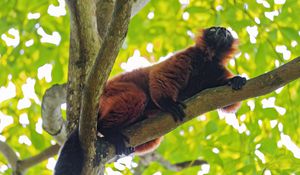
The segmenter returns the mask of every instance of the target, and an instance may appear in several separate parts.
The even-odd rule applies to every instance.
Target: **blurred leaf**
[[[284,27],[280,28],[280,30],[287,39],[292,40],[299,40],[299,35],[297,30],[293,28],[287,27]]]
[[[212,120],[213,121],[209,121],[206,126],[205,129],[205,135],[207,136],[217,131],[218,129],[218,127],[216,123]]]
[[[264,153],[274,154],[275,151],[276,153],[277,147],[277,142],[278,141],[274,140],[274,138],[266,138],[268,139],[264,139],[261,143],[261,147],[258,149]]]

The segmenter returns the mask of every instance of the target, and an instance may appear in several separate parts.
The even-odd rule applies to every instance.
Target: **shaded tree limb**
[[[99,108],[99,98],[105,83],[111,71],[114,62],[118,54],[120,48],[126,36],[130,19],[131,7],[133,1],[129,0],[116,0],[113,14],[111,22],[106,36],[90,71],[86,78],[87,78],[83,90],[82,104],[81,106],[79,128],[79,135],[81,143],[85,153],[85,165],[83,169],[83,174],[95,174],[99,171],[92,165],[96,152],[95,145],[97,129],[97,116]]]
[[[183,169],[195,166],[200,166],[204,164],[207,164],[207,162],[203,160],[196,160],[186,161],[178,163],[173,164],[168,161],[169,160],[164,159],[161,155],[156,152],[152,152],[152,153],[141,156],[139,164],[140,163],[144,165],[142,166],[147,166],[152,162],[158,162],[164,167],[169,170],[177,172],[177,171],[181,171]]]
[[[97,17],[97,24],[98,32],[100,39],[100,45],[104,44],[103,43],[103,41],[106,35],[111,22],[115,4],[115,0],[97,0],[96,3],[97,9],[96,13]]]
[[[96,0],[88,0],[84,1],[80,0],[67,0],[67,3],[70,10],[71,23],[70,42],[70,55],[69,64],[68,87],[68,93],[67,100],[69,105],[67,110],[68,128],[69,132],[75,128],[78,124],[78,119],[80,115],[81,104],[82,98],[82,91],[84,87],[86,79],[86,75],[90,70],[100,47],[100,38],[98,34],[97,22],[96,9]]]
[[[66,0],[70,14],[70,40],[69,57],[68,72],[67,95],[67,127],[68,133],[74,129],[78,124],[79,117],[81,105],[82,91],[83,86],[85,79],[85,70],[86,64],[80,55],[80,41],[79,36],[78,21],[76,17],[76,5],[75,0]]]
[[[180,162],[172,165],[176,167],[174,170],[174,171],[180,171],[180,170],[194,166],[200,166],[206,164],[207,164],[209,163],[204,160],[201,160],[197,159],[199,160],[195,160]],[[176,169],[177,167],[177,170]]]
[[[76,0],[74,6],[76,20],[78,29],[79,42],[80,54],[79,52],[80,59],[83,63],[85,65],[84,69],[85,73],[87,76],[90,70],[93,65],[93,63],[101,45],[100,44],[100,39],[98,33],[97,21],[96,10],[96,0]]]
[[[35,165],[51,157],[55,156],[58,152],[60,148],[60,145],[56,144],[51,146],[40,153],[36,155],[26,159],[20,160],[16,153],[7,143],[0,141],[0,151],[4,156],[7,160],[11,167],[13,171],[13,175],[19,175],[23,174],[26,170],[26,169]]]
[[[17,169],[17,162],[19,158],[18,157],[14,150],[10,147],[7,143],[0,141],[0,151],[4,156],[7,160],[11,167],[14,173]]]
[[[96,4],[97,8],[96,12],[97,20],[97,24],[98,32],[100,39],[100,44],[101,46],[106,35],[112,19],[112,16],[115,4],[115,0],[96,0]],[[135,16],[150,0],[134,0],[132,5],[131,14],[131,18]]]
[[[55,156],[58,152],[60,148],[60,145],[56,144],[54,145],[53,145],[36,155],[26,159],[20,160],[18,162],[18,170],[23,172],[24,171],[28,168],[29,168],[45,160],[46,160],[51,157]]]

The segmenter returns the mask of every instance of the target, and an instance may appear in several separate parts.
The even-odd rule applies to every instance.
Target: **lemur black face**
[[[209,28],[204,31],[204,41],[206,42],[207,46],[213,48],[211,49],[220,50],[225,50],[231,47],[233,43],[234,40],[231,34],[226,28],[222,27],[213,27]]]

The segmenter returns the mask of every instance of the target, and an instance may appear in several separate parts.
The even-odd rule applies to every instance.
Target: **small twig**
[[[178,163],[173,164],[169,162],[170,161],[164,159],[161,155],[155,152],[141,156],[140,164],[141,162],[143,165],[143,167],[147,167],[150,163],[155,161],[158,162],[167,169],[173,171],[180,171],[183,169],[188,168],[194,166],[200,166],[204,164],[207,164],[207,162],[203,160],[196,160],[186,161]]]
[[[150,3],[150,0],[135,0],[132,6],[131,14],[131,18],[135,16],[149,1]]]
[[[56,144],[51,146],[40,153],[36,155],[29,158],[23,160],[19,160],[19,159],[16,153],[7,143],[0,141],[0,150],[7,160],[11,167],[14,175],[20,175],[24,173],[26,169],[35,165],[51,157],[55,156],[58,152],[60,148],[60,145]]]
[[[29,158],[23,160],[19,160],[18,163],[18,170],[22,172],[23,171],[30,167],[31,167],[51,157],[55,156],[58,152],[60,148],[60,145],[56,144],[55,144],[46,149],[40,153],[36,155]]]
[[[0,141],[0,152],[2,152],[2,153],[7,160],[11,167],[13,171],[16,171],[17,169],[17,165],[18,157],[15,152],[7,143]]]
[[[204,164],[208,164],[208,162],[204,160],[194,160],[190,161],[187,161],[179,163],[174,164],[174,166],[181,168],[179,170],[187,168],[194,166],[200,166]]]

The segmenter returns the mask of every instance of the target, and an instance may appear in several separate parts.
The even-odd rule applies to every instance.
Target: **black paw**
[[[123,154],[128,155],[134,152],[134,148],[132,147],[126,147],[126,141],[127,143],[129,142],[129,138],[126,136],[122,134],[120,130],[112,129],[103,129],[105,130],[100,132],[104,135],[104,139],[115,146],[116,152],[117,155],[121,155]]]
[[[227,49],[227,48],[231,47],[232,44],[234,40],[230,32],[226,28],[222,27],[212,27],[207,29],[206,29],[204,34],[204,38],[208,46],[213,48],[216,49]]]
[[[171,99],[169,98],[165,98],[163,99],[162,99],[158,102],[161,108],[165,111],[171,113],[174,120],[175,121],[183,121],[183,120],[185,116],[184,108],[186,108],[186,105],[184,103],[180,102],[175,102]]]
[[[229,78],[228,85],[229,85],[233,88],[231,89],[237,90],[241,89],[246,83],[246,78],[238,76],[236,76],[234,77],[230,79]]]

